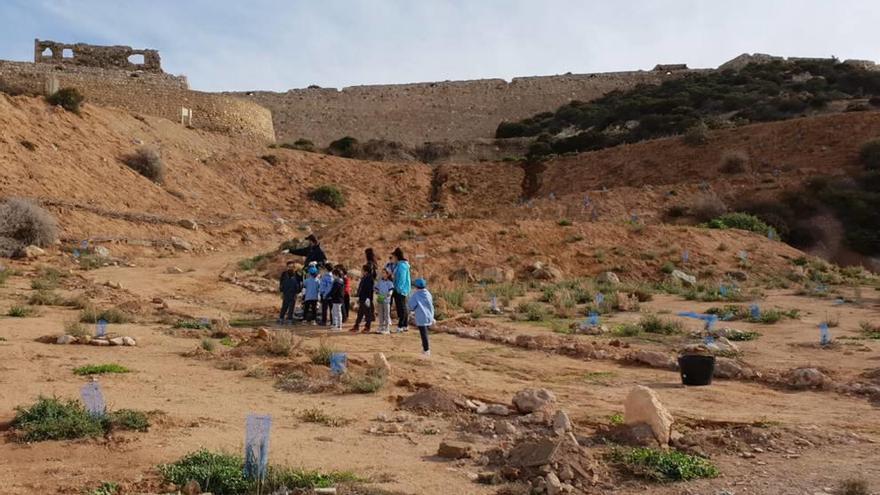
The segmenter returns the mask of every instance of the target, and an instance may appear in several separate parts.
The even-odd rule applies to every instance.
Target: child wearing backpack
[[[336,331],[341,331],[343,322],[344,285],[342,272],[338,269],[334,269],[331,274],[333,281],[328,296],[328,300],[331,307],[331,330]]]
[[[419,277],[414,283],[416,289],[411,295],[407,303],[408,309],[414,312],[416,325],[419,330],[423,351],[423,355],[426,359],[431,356],[428,337],[428,328],[435,323],[434,316],[434,308],[432,295],[427,289],[427,283],[425,279]]]
[[[311,321],[313,325],[317,325],[317,306],[319,298],[319,292],[318,269],[314,266],[310,266],[307,271],[308,275],[304,282],[304,320],[307,322]]]
[[[387,268],[383,270],[381,279],[377,281],[375,285],[376,301],[376,306],[378,313],[378,332],[381,334],[390,334],[391,316],[391,294],[393,289],[392,272]]]

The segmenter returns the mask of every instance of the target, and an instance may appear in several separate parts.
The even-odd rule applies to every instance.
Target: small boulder
[[[486,414],[490,415],[503,416],[507,416],[511,414],[511,410],[506,406],[502,404],[491,404],[487,406]]]
[[[447,441],[440,444],[437,455],[442,458],[449,459],[461,459],[470,457],[472,453],[472,446],[469,444],[458,442]]]
[[[542,266],[532,271],[532,277],[539,280],[556,281],[562,280],[563,274],[561,270],[555,267],[551,266]]]
[[[56,340],[56,344],[64,345],[76,343],[77,342],[77,338],[71,335],[60,335]]]
[[[680,281],[685,285],[691,287],[695,286],[697,282],[696,277],[685,273],[679,270],[675,270],[671,273],[671,277]]]
[[[556,474],[551,472],[546,475],[545,480],[546,491],[547,495],[560,495],[563,491],[563,487],[561,482]]]
[[[646,424],[650,426],[655,438],[660,446],[668,445],[672,429],[673,417],[660,401],[656,393],[649,388],[642,386],[636,386],[629,393],[624,403],[624,420],[626,425]]]
[[[614,286],[620,285],[621,281],[616,273],[609,271],[607,271],[600,274],[596,279],[597,283],[606,284]]]
[[[500,435],[515,435],[518,433],[518,429],[514,425],[508,421],[504,420],[501,420],[495,423],[495,432]]]
[[[748,280],[748,274],[742,271],[729,271],[724,274],[730,279],[738,281],[743,282]]]
[[[129,336],[124,336],[122,337],[121,337],[123,345],[126,346],[136,346],[137,344],[136,340],[133,338]]]
[[[178,221],[178,225],[186,229],[194,231],[198,229],[198,223],[191,219],[182,219]]]
[[[830,378],[817,368],[804,368],[793,369],[786,373],[786,382],[792,387],[798,389],[821,388],[830,382]]]
[[[25,246],[21,251],[23,257],[29,259],[33,259],[37,258],[46,254],[46,251],[39,247],[34,245]]]
[[[499,283],[512,282],[515,278],[515,274],[514,270],[507,267],[498,266],[486,268],[482,273],[481,280],[491,283]]]
[[[89,343],[90,345],[101,346],[111,346],[110,342],[106,339],[100,338],[93,338]]]
[[[513,404],[519,412],[527,414],[542,410],[554,404],[556,400],[555,395],[550,390],[544,389],[530,389],[520,390],[513,398]]]
[[[572,430],[572,424],[570,419],[567,413],[562,410],[558,410],[555,414],[553,418],[553,430],[557,435],[561,435]]]
[[[630,355],[631,360],[651,367],[669,369],[676,369],[677,365],[676,360],[670,355],[657,351],[639,350]]]
[[[117,346],[121,346],[125,345],[124,342],[123,337],[116,337],[114,338],[110,338],[109,341],[110,345]]]
[[[184,270],[176,266],[171,267],[167,268],[165,272],[168,274],[180,274],[184,273]]]
[[[187,251],[191,251],[193,248],[192,244],[182,238],[175,236],[171,236],[170,241],[172,247],[179,250]]]

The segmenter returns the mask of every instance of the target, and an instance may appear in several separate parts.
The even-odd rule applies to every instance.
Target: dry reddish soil
[[[414,384],[435,384],[471,398],[507,404],[524,387],[545,387],[557,393],[559,406],[570,414],[590,456],[600,468],[589,493],[830,494],[844,478],[864,477],[877,491],[880,477],[873,466],[880,429],[876,397],[832,386],[799,391],[768,379],[717,380],[707,388],[682,387],[676,371],[635,365],[618,355],[643,349],[672,354],[683,344],[700,341],[685,334],[666,337],[559,336],[551,329],[570,324],[576,316],[544,322],[513,321],[510,310],[519,302],[537,299],[546,282],[527,279],[528,267],[537,260],[558,269],[565,281],[613,269],[626,282],[661,282],[665,262],[681,266],[681,252],[691,255],[684,268],[709,286],[729,280],[728,272],[743,271],[742,288],[762,293],[761,306],[800,310],[800,317],[769,325],[735,322],[730,326],[761,333],[755,341],[739,342],[741,360],[766,376],[781,376],[794,367],[819,367],[837,384],[876,383],[880,342],[862,337],[860,322],[880,323],[880,293],[871,277],[830,288],[851,302],[836,304],[836,297],[799,297],[794,262],[805,253],[755,234],[659,224],[654,221],[670,204],[707,193],[705,184],[721,195],[766,188],[774,194],[809,176],[851,167],[856,147],[877,127],[877,113],[829,116],[713,132],[709,146],[693,149],[671,138],[549,162],[539,200],[521,205],[522,169],[509,164],[422,165],[362,162],[282,149],[181,128],[171,122],[88,105],[79,117],[48,106],[38,99],[0,95],[0,196],[35,197],[58,217],[64,242],[38,260],[3,262],[19,272],[0,287],[0,313],[26,300],[39,267],[56,267],[69,273],[58,292],[64,296],[83,295],[102,307],[119,306],[135,314],[134,323],[112,326],[112,331],[138,338],[137,348],[45,344],[35,339],[59,333],[79,313],[62,307],[41,307],[34,317],[0,319],[0,424],[13,419],[15,407],[30,404],[40,395],[75,398],[85,379],[72,374],[73,367],[118,361],[134,373],[99,378],[111,407],[155,411],[150,431],[90,440],[15,443],[6,431],[0,448],[0,494],[79,493],[104,481],[121,482],[127,493],[161,493],[156,467],[202,447],[238,452],[242,446],[245,415],[253,411],[273,414],[271,462],[322,470],[350,470],[369,480],[369,487],[409,494],[495,494],[499,488],[472,481],[485,468],[475,460],[442,461],[435,456],[441,440],[469,440],[480,452],[510,444],[510,438],[494,437],[487,418],[470,413],[425,417],[409,414],[390,432],[376,415],[395,412],[398,399],[414,393]],[[242,346],[201,352],[198,332],[171,331],[178,318],[272,319],[279,303],[273,279],[288,258],[276,252],[279,242],[311,232],[319,234],[331,259],[357,268],[364,248],[372,245],[383,258],[398,245],[410,255],[415,275],[427,277],[435,291],[462,288],[468,309],[448,308],[447,330],[463,326],[543,339],[562,338],[613,350],[608,357],[594,359],[435,332],[431,360],[420,360],[417,333],[394,336],[335,334],[310,326],[294,327],[303,347],[288,359],[259,352],[256,323],[229,332]],[[609,466],[600,439],[633,385],[646,385],[656,390],[683,432],[707,437],[697,445],[722,471],[717,479],[660,485],[620,475]],[[393,367],[391,381],[376,394],[286,392],[274,387],[278,372],[305,367],[309,351],[324,341],[347,353],[358,368],[383,351]],[[499,316],[467,317],[488,304],[480,279],[491,268],[509,269],[530,289]],[[677,311],[702,311],[713,305],[658,293],[638,310],[602,317],[610,328],[651,313],[674,319]],[[119,161],[142,143],[159,146],[166,164],[166,182],[160,186],[134,173]],[[90,271],[79,269],[68,250],[83,238],[109,248],[116,264]],[[760,167],[741,177],[721,177],[714,171],[722,150],[744,146]],[[348,195],[348,204],[338,211],[308,200],[308,191],[320,184],[338,184]],[[332,428],[301,421],[298,412],[314,407],[351,422]],[[818,348],[818,322],[836,317],[833,347]],[[272,255],[257,271],[243,271],[237,262],[264,252]],[[586,191],[602,209],[594,222],[580,205]],[[765,430],[776,443],[737,437],[742,430]],[[191,250],[172,247],[171,236],[190,242]],[[197,231],[178,225],[183,218],[197,221]],[[446,176],[438,193],[431,185],[438,174]],[[681,319],[687,330],[698,331],[697,321]],[[633,210],[641,217],[636,226],[626,223]],[[259,157],[277,155],[274,167]],[[254,367],[266,370],[264,376],[252,377]]]

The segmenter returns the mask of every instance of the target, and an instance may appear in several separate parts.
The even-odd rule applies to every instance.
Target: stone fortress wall
[[[573,100],[589,101],[614,90],[626,90],[641,84],[654,84],[692,72],[684,65],[657,66],[654,70],[592,74],[572,74],[515,78],[510,82],[500,79],[347,87],[341,90],[324,88],[295,89],[283,93],[259,91],[228,93],[261,104],[272,111],[278,142],[289,142],[301,138],[308,139],[320,146],[347,135],[362,140],[378,138],[401,142],[413,146],[430,141],[462,141],[493,137],[498,124],[505,120],[518,120],[545,111],[551,111]]]
[[[86,103],[118,107],[134,113],[156,116],[183,123],[182,109],[191,109],[192,117],[184,122],[193,128],[252,137],[274,143],[275,135],[271,112],[259,104],[231,96],[190,90],[185,77],[167,74],[162,71],[158,53],[152,50],[137,50],[123,46],[106,47],[80,44],[70,45],[48,41],[35,40],[35,63],[0,61],[0,88],[13,93],[49,94],[62,87],[75,87],[86,96]],[[131,55],[141,55],[144,61],[132,62]]]

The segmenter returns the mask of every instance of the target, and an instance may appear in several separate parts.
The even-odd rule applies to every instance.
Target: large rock
[[[630,360],[656,368],[675,369],[677,368],[677,362],[671,355],[656,351],[642,350],[638,350],[630,355]]]
[[[391,376],[392,368],[384,354],[380,352],[375,354],[373,360],[373,367],[386,375],[387,376]]]
[[[713,377],[729,379],[744,377],[748,377],[750,374],[745,367],[733,359],[722,357],[717,357],[715,361],[715,365],[713,373]]]
[[[56,340],[56,344],[66,345],[68,344],[72,344],[77,342],[77,338],[71,335],[60,335]]]
[[[553,429],[556,434],[561,435],[572,430],[572,424],[570,419],[567,413],[562,410],[558,410],[555,414],[553,418]]]
[[[531,413],[537,411],[542,410],[551,406],[555,403],[556,399],[555,395],[549,390],[541,388],[542,389],[525,389],[518,392],[513,399],[513,403],[520,413]]]
[[[502,267],[490,267],[484,270],[481,277],[483,281],[494,283],[512,282],[515,278],[515,274],[514,270],[507,267]]]
[[[193,230],[193,231],[198,229],[198,223],[191,219],[182,219],[178,221],[178,225],[184,228],[189,230]]]
[[[600,274],[596,279],[597,283],[608,284],[614,286],[619,285],[621,282],[617,274],[611,271],[607,271]]]
[[[125,346],[136,346],[137,344],[136,340],[133,338],[129,336],[123,336],[122,338],[121,336],[122,344]]]
[[[447,441],[440,444],[437,455],[442,458],[451,459],[460,459],[470,457],[472,453],[472,446],[469,444],[458,442]]]
[[[815,368],[804,368],[793,369],[786,373],[786,381],[791,387],[799,389],[814,388],[821,388],[830,383],[830,379],[821,371]]]
[[[121,346],[125,345],[123,338],[124,337],[115,337],[109,339],[110,344],[114,346]]]
[[[675,270],[671,273],[671,277],[680,281],[685,285],[691,287],[696,285],[697,281],[695,276],[689,275],[679,270]]]
[[[662,404],[654,391],[644,386],[636,386],[629,393],[624,403],[624,420],[627,425],[645,424],[649,425],[659,445],[663,446],[668,445],[674,420],[672,415]]]
[[[535,262],[530,268],[530,272],[532,277],[539,280],[558,281],[563,278],[563,273],[558,268],[543,264],[542,262]]]

